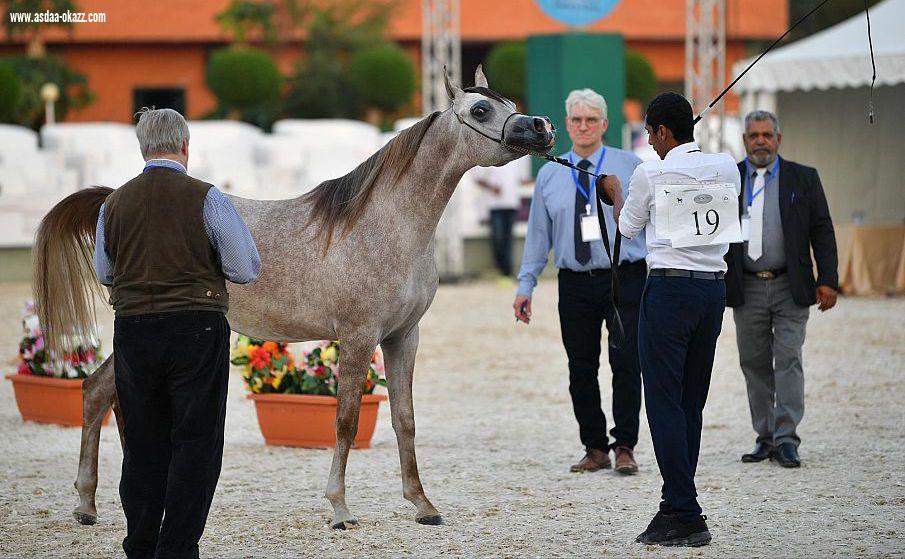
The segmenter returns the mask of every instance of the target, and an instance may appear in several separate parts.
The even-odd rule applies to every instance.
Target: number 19
[[[707,233],[708,236],[714,234],[717,230],[719,226],[719,213],[714,209],[709,209],[705,215],[705,220],[707,224],[713,226],[712,232]],[[698,211],[693,211],[696,229],[696,236],[702,235],[699,222]]]

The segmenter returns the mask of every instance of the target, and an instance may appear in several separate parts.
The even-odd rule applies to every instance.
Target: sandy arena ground
[[[354,531],[338,532],[328,529],[329,505],[322,497],[331,456],[329,451],[265,447],[238,373],[231,378],[223,471],[201,547],[202,557],[367,557],[372,556],[543,557],[558,556],[731,557],[846,557],[905,556],[905,376],[905,299],[843,299],[831,313],[812,312],[806,348],[807,412],[801,428],[803,468],[788,471],[770,463],[741,464],[738,457],[754,445],[743,381],[738,365],[731,312],[726,313],[707,409],[697,484],[714,540],[710,546],[694,550],[645,547],[632,541],[655,513],[660,481],[644,418],[637,453],[642,473],[630,478],[610,473],[570,474],[567,467],[582,455],[567,390],[567,366],[560,342],[553,281],[545,281],[537,290],[533,325],[515,325],[510,308],[513,288],[489,282],[442,288],[423,323],[415,390],[420,466],[426,491],[445,518],[445,527],[424,527],[413,522],[414,509],[402,499],[397,452],[387,406],[382,406],[372,449],[352,451],[347,479],[349,505],[362,523]],[[117,491],[121,454],[115,428],[105,428],[102,438],[97,526],[79,526],[70,514],[78,499],[73,487],[79,452],[79,429],[23,424],[15,407],[11,384],[0,385],[0,555],[19,557],[119,557],[125,528]],[[0,285],[0,352],[4,362],[16,352],[21,304],[29,293],[27,284]],[[609,409],[609,376],[604,355],[603,370],[605,409]],[[110,349],[111,320],[104,316],[105,349]]]

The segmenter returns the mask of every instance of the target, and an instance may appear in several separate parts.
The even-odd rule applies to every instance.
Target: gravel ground
[[[843,299],[831,313],[812,313],[805,353],[808,410],[801,428],[803,468],[788,471],[770,463],[742,464],[737,458],[754,444],[743,381],[738,365],[731,312],[726,313],[705,420],[697,484],[715,542],[702,549],[661,549],[632,543],[655,511],[660,484],[646,422],[642,417],[639,476],[623,477],[609,472],[570,474],[567,467],[582,455],[567,390],[567,373],[555,308],[555,282],[545,281],[537,289],[533,325],[515,325],[510,309],[513,287],[487,282],[442,287],[423,323],[415,386],[420,465],[426,492],[444,516],[445,526],[428,528],[414,523],[414,509],[402,499],[397,454],[387,406],[382,406],[372,449],[352,451],[347,479],[349,505],[362,523],[348,533],[329,530],[330,507],[322,497],[331,457],[330,451],[265,447],[237,372],[231,378],[223,471],[201,546],[202,557],[492,556],[497,557],[604,556],[684,557],[905,556],[905,406],[905,325],[904,299]],[[78,499],[73,487],[79,452],[79,429],[23,424],[16,410],[11,385],[3,381],[0,393],[1,556],[120,556],[125,527],[117,492],[121,453],[114,428],[105,428],[100,445],[99,524],[80,527],[70,514]],[[14,356],[19,333],[19,309],[29,290],[26,284],[0,284],[0,356]],[[103,315],[105,348],[110,348],[111,318]],[[606,407],[611,390],[604,388]]]

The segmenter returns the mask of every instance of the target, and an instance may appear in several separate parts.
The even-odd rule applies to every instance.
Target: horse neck
[[[369,212],[380,219],[384,227],[396,228],[399,235],[411,238],[413,247],[426,247],[430,242],[441,216],[464,173],[473,166],[459,152],[460,129],[451,112],[447,111],[438,116],[425,135],[414,159],[404,174],[393,185],[386,179],[379,186]]]

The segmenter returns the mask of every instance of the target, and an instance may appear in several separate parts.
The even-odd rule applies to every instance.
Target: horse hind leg
[[[336,431],[336,444],[325,496],[335,510],[331,524],[332,529],[347,529],[359,523],[348,509],[345,498],[345,474],[348,456],[357,432],[361,401],[367,369],[376,344],[367,345],[343,339],[339,358],[340,370],[337,400]]]
[[[78,474],[74,485],[79,494],[79,505],[74,509],[73,514],[76,520],[83,525],[94,525],[98,518],[95,501],[97,483],[99,442],[102,423],[115,398],[115,386],[113,360],[112,353],[95,372],[83,382],[83,417]]]
[[[419,338],[417,324],[412,330],[402,336],[387,340],[382,345],[386,361],[386,371],[393,427],[396,434],[400,460],[404,497],[416,506],[416,521],[421,524],[430,525],[442,525],[442,517],[426,496],[419,475],[415,449],[415,425],[412,392],[412,385],[415,359]]]

